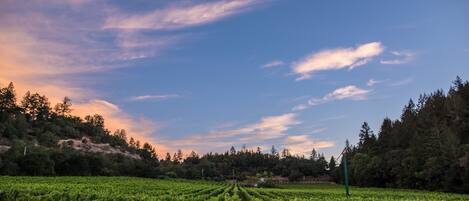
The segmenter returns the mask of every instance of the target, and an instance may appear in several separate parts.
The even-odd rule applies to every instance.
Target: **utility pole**
[[[344,182],[345,194],[347,198],[350,196],[349,187],[349,176],[348,172],[347,155],[348,154],[347,152],[349,147],[349,143],[347,139],[346,142],[346,146],[341,153],[337,158],[338,162],[339,160],[339,158],[342,157],[342,162],[344,169]]]
[[[27,148],[25,144],[23,155],[25,156],[27,151]]]
[[[349,145],[347,140],[346,142],[346,146],[343,152],[343,157],[342,155],[344,166],[343,164],[344,170],[344,183],[346,195],[346,197],[348,197],[350,196],[349,189],[349,178],[348,174],[347,159],[347,152]]]
[[[345,156],[345,153],[343,157],[344,169],[344,183],[346,195],[348,197],[350,196],[349,191],[349,186],[348,173],[347,160]]]
[[[203,167],[201,171],[202,179],[204,178],[204,169]]]

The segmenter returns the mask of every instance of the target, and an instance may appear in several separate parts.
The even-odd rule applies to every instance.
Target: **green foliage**
[[[21,107],[29,121],[47,121],[50,116],[50,110],[51,112],[50,104],[45,96],[41,96],[40,94],[36,93],[32,94],[28,91],[21,102]]]
[[[342,186],[336,185],[284,185],[274,189],[254,188],[245,188],[235,184],[201,181],[176,180],[170,179],[160,180],[125,177],[0,177],[0,200],[11,201],[26,200],[30,201],[57,200],[79,200],[83,201],[94,200],[106,201],[127,200],[151,201],[155,200],[174,201],[254,201],[287,201],[294,200],[298,201],[317,200],[345,200]],[[352,188],[350,200],[422,200],[468,200],[469,196],[465,195],[392,189],[364,188]]]
[[[51,160],[48,154],[39,152],[40,153],[34,153],[28,154],[18,159],[18,164],[23,173],[27,175],[31,175],[35,176],[40,175],[53,175],[55,174],[54,169],[54,161]]]
[[[84,119],[70,115],[72,103],[67,97],[52,110],[46,97],[36,93],[26,93],[20,105],[16,105],[16,96],[13,83],[4,88],[0,88],[0,144],[11,147],[7,152],[0,154],[0,175],[57,175],[104,176],[171,177],[219,180],[234,179],[241,180],[265,172],[287,177],[292,181],[300,181],[304,176],[311,177],[330,175],[335,182],[343,182],[342,165],[337,167],[332,157],[329,164],[323,156],[312,148],[311,157],[292,155],[287,148],[279,151],[273,146],[270,153],[262,153],[259,148],[255,151],[244,148],[238,151],[233,147],[225,153],[210,153],[200,156],[194,152],[186,159],[180,150],[172,155],[169,152],[161,162],[156,153],[157,148],[148,143],[142,143],[128,136],[125,130],[120,129],[112,133],[104,127],[104,117],[98,114],[88,115]],[[364,186],[425,189],[432,190],[469,193],[469,83],[458,78],[446,95],[441,89],[429,95],[421,95],[417,103],[411,100],[404,108],[399,120],[384,119],[377,137],[365,121],[359,134],[360,141],[357,146],[347,146],[347,161],[349,161],[350,180],[353,185]],[[110,154],[78,151],[69,146],[59,146],[57,141],[65,139],[82,139],[84,136],[89,143],[107,144],[125,154]],[[275,197],[263,191],[251,191],[235,186],[224,189],[217,189],[217,199],[223,200],[238,199],[245,200],[251,197],[260,200]],[[172,199],[170,195],[165,195],[167,199]],[[52,193],[59,197],[65,195]],[[127,154],[133,154],[131,159]]]
[[[393,121],[387,118],[383,122],[378,137],[375,136],[365,121],[359,134],[360,141],[357,146],[349,149],[347,158],[350,162],[349,169],[352,184],[362,186],[412,188],[434,190],[469,193],[469,179],[468,175],[469,169],[469,160],[467,148],[469,144],[469,83],[463,81],[458,77],[446,95],[441,89],[429,95],[425,94],[420,96],[417,105],[411,100],[404,108],[400,119]],[[336,178],[338,182],[343,178]]]
[[[17,108],[16,103],[16,96],[13,83],[11,83],[5,88],[0,88],[0,111],[3,112],[16,112]]]
[[[59,115],[63,116],[67,115],[72,111],[71,106],[72,106],[71,99],[67,97],[64,97],[63,101],[59,103],[58,102],[54,108],[54,111]]]
[[[88,115],[84,120],[78,117],[69,115],[72,110],[71,100],[65,96],[62,102],[56,105],[53,112],[46,97],[37,93],[27,92],[19,107],[16,103],[16,96],[13,84],[11,83],[5,88],[0,88],[0,145],[11,147],[6,153],[0,153],[0,175],[121,175],[151,177],[156,177],[160,174],[158,168],[158,161],[155,148],[147,143],[143,148],[138,145],[128,145],[125,130],[119,129],[112,135],[104,126],[104,118],[99,115]],[[87,146],[91,143],[107,143],[124,153],[132,153],[135,158],[131,158],[118,154],[109,154],[77,151],[72,148],[59,146],[58,141],[64,139],[81,139],[86,136]],[[139,156],[142,159],[134,159]]]

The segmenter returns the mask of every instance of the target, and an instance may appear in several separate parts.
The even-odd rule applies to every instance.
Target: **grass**
[[[274,200],[279,201],[294,200],[299,201],[314,200],[469,200],[469,195],[465,195],[423,191],[374,188],[351,188],[351,197],[347,199],[344,196],[344,190],[341,185],[284,185],[274,189],[244,188],[237,185],[222,183],[203,181],[175,180],[161,180],[125,177],[0,177],[0,201],[9,201],[62,200],[99,200],[106,201],[111,200],[115,201],[134,200],[145,201],[149,200],[182,201],[186,200],[237,201],[253,201]]]

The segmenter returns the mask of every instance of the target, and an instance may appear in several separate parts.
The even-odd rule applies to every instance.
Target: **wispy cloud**
[[[132,101],[137,101],[154,100],[165,100],[169,99],[180,98],[181,96],[177,94],[166,94],[162,95],[144,95],[131,97],[129,100]]]
[[[401,80],[395,81],[391,83],[390,82],[390,86],[394,86],[393,87],[406,85],[411,83],[415,80],[411,77],[407,78]]]
[[[127,41],[121,44],[114,32],[105,31],[101,30],[101,23],[106,9],[104,5],[94,1],[78,0],[66,1],[51,0],[46,3],[39,1],[31,1],[29,6],[18,6],[19,2],[13,1],[1,1],[0,6],[0,56],[0,83],[14,82],[19,97],[28,90],[46,95],[53,105],[65,96],[71,97],[73,102],[73,114],[83,117],[90,114],[101,114],[105,119],[107,128],[112,130],[119,128],[127,130],[132,137],[152,143],[159,147],[155,138],[158,128],[158,124],[143,117],[134,117],[110,101],[101,99],[98,91],[83,86],[89,86],[89,81],[97,82],[85,74],[109,71],[117,68],[128,67],[128,61],[136,58],[135,56],[144,44],[145,51],[156,51],[167,44],[154,43],[139,35],[132,38],[146,39],[146,44],[140,41]],[[48,10],[55,10],[61,17],[51,14]],[[76,22],[80,22],[78,27]],[[105,82],[102,78],[100,81]]]
[[[261,121],[255,124],[237,130],[241,133],[252,133],[244,139],[261,139],[263,140],[277,138],[285,134],[285,133],[292,125],[301,124],[296,118],[296,114],[292,113],[282,114],[284,115],[275,116],[271,116],[262,118]]]
[[[395,59],[383,60],[380,61],[381,64],[392,65],[403,64],[411,62],[415,57],[415,53],[408,51],[393,51],[389,52],[395,57]]]
[[[321,98],[313,98],[309,99],[307,103],[298,105],[293,108],[292,110],[294,111],[298,111],[306,109],[310,107],[315,106],[329,102],[337,100],[349,99],[352,100],[363,100],[367,99],[367,95],[372,91],[368,90],[357,87],[353,85],[347,85],[349,86],[342,87],[337,89]]]
[[[367,86],[371,86],[370,87],[375,85],[378,84],[388,81],[386,80],[381,80],[369,79],[367,82]]]
[[[292,108],[292,111],[299,111],[304,110],[310,107],[309,106],[308,104],[300,104]]]
[[[271,116],[264,117],[258,122],[253,124],[249,124],[235,129],[220,131],[214,131],[204,137],[222,138],[229,137],[237,137],[242,140],[253,139],[263,139],[261,140],[274,139],[283,136],[290,126],[296,125],[301,123],[296,119],[296,114],[294,113],[281,114],[283,115]]]
[[[120,57],[122,60],[129,61],[139,59],[149,58],[157,56],[163,51],[176,44],[183,41],[185,35],[181,34],[170,35],[158,34],[158,35],[153,33],[151,34],[135,30],[121,30],[115,32],[115,39],[117,47],[119,47],[120,51]]]
[[[217,21],[236,14],[246,11],[262,1],[246,0],[224,0],[202,3],[186,2],[172,3],[146,13],[134,13],[125,10],[111,9],[107,12],[103,23],[100,27],[101,31],[113,33],[116,39],[117,45],[121,50],[119,58],[123,60],[129,61],[157,56],[163,50],[186,39],[188,34],[184,34],[171,32],[165,32],[165,31],[197,26]]]
[[[222,151],[226,150],[231,146],[247,144],[247,145],[260,146],[267,144],[265,143],[281,140],[287,137],[287,133],[291,127],[302,123],[297,119],[297,115],[293,113],[289,113],[273,116],[267,116],[254,123],[236,126],[238,127],[223,130],[211,131],[207,133],[194,135],[177,139],[168,139],[163,141],[163,143],[180,147],[187,150],[208,151]]]
[[[366,95],[371,91],[363,89],[357,87],[353,85],[349,85],[344,87],[339,88],[328,94],[326,96],[321,99],[324,101],[330,101],[346,99],[358,100],[362,100],[366,99]]]
[[[292,135],[287,137],[284,141],[285,147],[289,149],[289,151],[293,154],[301,155],[305,154],[309,154],[312,149],[315,148],[316,150],[319,149],[333,147],[335,146],[335,142],[331,141],[326,141],[314,140],[308,135]]]
[[[99,96],[103,93],[90,88],[92,83],[98,82],[93,77],[103,75],[96,73],[107,72],[120,68],[133,66],[135,60],[153,57],[183,40],[186,36],[179,33],[149,31],[145,29],[160,30],[171,30],[200,25],[220,20],[238,13],[242,13],[256,5],[260,1],[248,0],[230,1],[226,0],[206,3],[175,4],[144,14],[130,14],[123,10],[116,12],[117,7],[110,2],[87,0],[50,0],[46,1],[29,1],[27,7],[16,1],[0,1],[0,81],[1,85],[14,81],[19,97],[28,90],[46,95],[53,104],[57,102],[65,96],[71,97],[73,102],[73,114],[83,117],[86,115],[98,113],[104,116],[107,128],[111,130],[118,128],[127,129],[130,135],[143,141],[147,141],[157,146],[159,151],[166,147],[157,139],[159,124],[142,117],[132,115],[110,101]],[[161,100],[178,97],[170,95],[147,95],[132,97],[133,101],[156,100]],[[103,77],[99,77],[99,82],[107,82]],[[85,76],[91,72],[95,76]]]
[[[311,133],[315,134],[316,133],[321,133],[327,130],[327,128],[321,127],[322,128],[317,128],[312,130]]]
[[[275,60],[273,61],[272,61],[263,65],[262,64],[262,68],[270,68],[280,66],[285,65],[285,62],[284,62],[280,60]]]
[[[174,5],[166,8],[156,10],[143,14],[136,14],[118,13],[111,16],[107,19],[103,27],[106,29],[111,29],[115,28],[120,29],[141,29],[168,30],[177,29],[211,23],[244,11],[260,1],[248,0],[224,0],[220,1],[189,5],[185,4]]]
[[[353,48],[343,48],[329,49],[314,53],[307,56],[299,61],[295,62],[293,66],[293,73],[300,76],[295,80],[302,80],[310,78],[313,73],[321,71],[336,70],[346,68],[352,69],[359,66],[363,65],[367,63],[374,57],[382,53],[385,47],[379,42],[372,42],[370,43],[363,44]]]

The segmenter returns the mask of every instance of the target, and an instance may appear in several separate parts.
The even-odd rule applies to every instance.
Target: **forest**
[[[182,151],[162,156],[156,154],[157,148],[148,143],[143,143],[133,138],[128,139],[126,131],[121,129],[111,132],[104,127],[104,118],[98,114],[89,115],[84,118],[71,115],[73,109],[71,100],[67,97],[53,107],[46,97],[37,93],[27,92],[19,101],[13,83],[0,89],[0,175],[22,175],[49,176],[56,175],[107,176],[131,176],[155,178],[178,178],[215,180],[219,181],[230,179],[234,176],[239,180],[260,174],[274,175],[287,177],[291,181],[301,180],[305,176],[315,177],[328,175],[339,184],[343,181],[343,164],[332,157],[328,160],[311,147],[311,155],[291,155],[287,149],[277,150],[273,145],[271,150],[249,150],[245,148],[237,150],[233,147],[224,153],[208,153],[200,155],[194,152],[184,158]],[[375,134],[367,123],[363,123],[359,136],[359,142],[355,145],[351,145],[347,142],[345,157],[348,163],[351,184],[356,186],[405,188],[466,193],[469,193],[469,83],[458,77],[448,91],[438,90],[430,94],[421,94],[416,103],[411,99],[403,109],[401,117],[395,121],[385,117],[379,131]],[[87,139],[96,144],[107,144],[122,153],[110,153],[81,151],[69,146],[64,146],[69,139],[83,140]]]
[[[349,162],[350,181],[353,185],[364,186],[405,188],[434,190],[465,193],[469,193],[469,83],[457,77],[447,94],[442,90],[438,90],[430,94],[421,94],[416,103],[411,99],[403,109],[400,119],[394,120],[385,118],[377,135],[371,130],[367,123],[363,123],[357,146],[346,146],[348,154],[346,157]],[[337,181],[341,181],[343,177],[342,171],[337,171],[335,177]]]

